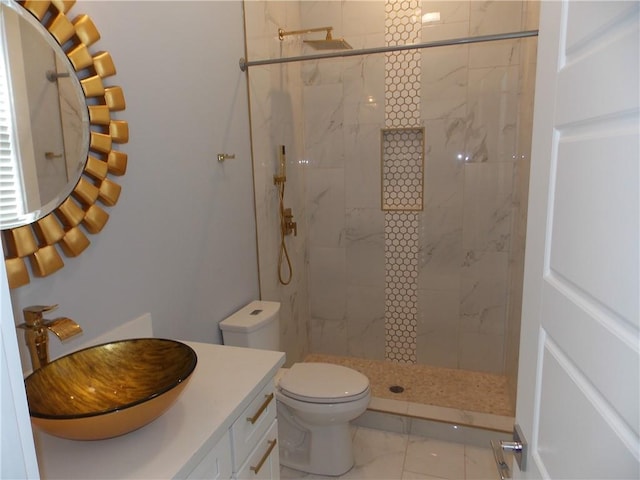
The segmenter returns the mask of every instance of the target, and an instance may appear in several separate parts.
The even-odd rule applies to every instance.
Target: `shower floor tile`
[[[459,419],[446,417],[447,409],[453,409],[471,414],[475,413],[502,417],[513,417],[514,413],[508,394],[506,377],[494,374],[421,365],[409,365],[365,359],[318,354],[310,354],[305,358],[305,362],[323,362],[343,365],[361,372],[369,378],[374,399],[372,406],[376,410],[422,418],[432,418],[439,415],[439,409],[445,418],[435,418],[444,421],[459,421]],[[393,386],[400,386],[405,389],[400,393],[393,393],[388,389]],[[441,409],[432,407],[446,407]]]

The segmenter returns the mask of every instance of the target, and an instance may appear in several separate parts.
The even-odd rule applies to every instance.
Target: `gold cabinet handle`
[[[257,475],[275,447],[277,443],[277,439],[275,439],[268,441],[269,445],[269,446],[267,450],[261,459],[257,466],[251,466],[250,469],[252,471]],[[270,395],[273,396],[273,394]]]
[[[274,397],[274,393],[270,393],[270,394],[265,396],[266,398],[262,405],[254,415],[253,417],[247,417],[246,420],[252,424],[254,424],[265,410]]]

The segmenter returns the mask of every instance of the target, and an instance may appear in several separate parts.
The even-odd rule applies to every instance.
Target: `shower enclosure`
[[[302,360],[310,352],[496,373],[507,377],[514,394],[516,381],[536,48],[535,37],[265,65],[248,66],[261,296],[281,303],[281,341],[289,363]],[[245,1],[247,60],[272,59],[316,53],[302,41],[318,39],[311,34],[278,39],[278,29],[302,30],[330,24],[336,37],[343,37],[354,50],[422,43],[537,29],[537,2],[423,1],[343,1]],[[287,238],[294,278],[286,287],[278,283],[278,193],[272,181],[278,167],[277,145],[286,145],[288,157],[286,206],[291,208],[298,222],[298,236]]]

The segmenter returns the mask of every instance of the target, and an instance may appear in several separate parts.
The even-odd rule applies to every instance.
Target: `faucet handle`
[[[34,305],[26,307],[23,309],[23,313],[27,314],[28,313],[34,314],[41,313],[42,313],[56,309],[56,308],[60,305],[57,304],[49,306],[39,305]]]
[[[25,307],[23,311],[26,327],[32,327],[39,326],[42,322],[44,312],[50,311],[58,307],[58,304],[50,306],[36,305]]]

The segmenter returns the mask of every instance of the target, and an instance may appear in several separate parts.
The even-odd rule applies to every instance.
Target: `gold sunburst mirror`
[[[99,204],[110,207],[116,204],[122,188],[109,177],[125,175],[128,156],[113,146],[129,142],[128,122],[112,118],[112,113],[126,109],[122,87],[105,85],[104,80],[117,72],[109,52],[89,50],[101,37],[89,15],[67,16],[76,0],[0,0],[0,91],[0,174],[2,181],[0,192],[0,219],[9,287],[14,288],[30,283],[30,274],[39,277],[48,276],[65,266],[59,249],[68,257],[77,257],[91,244],[85,233],[99,234],[110,216]],[[41,122],[47,115],[60,120],[61,126]],[[50,46],[41,54],[35,54],[37,42]],[[56,92],[51,102],[43,100],[49,91]]]

